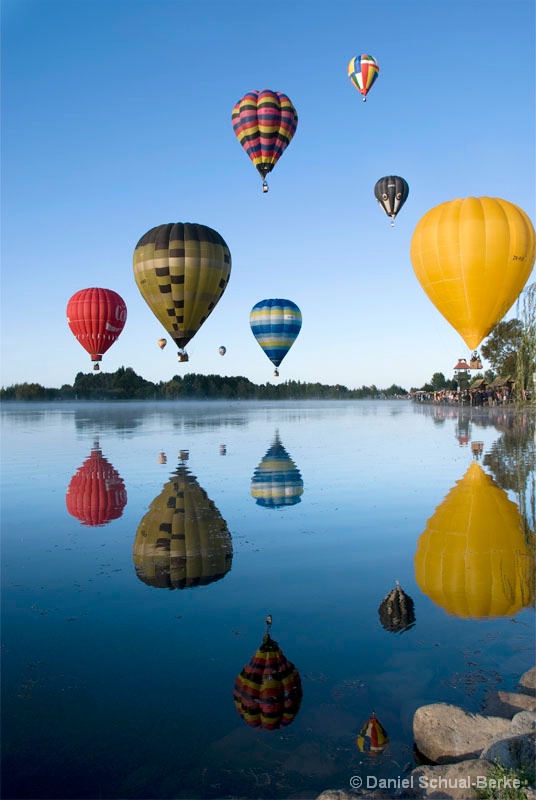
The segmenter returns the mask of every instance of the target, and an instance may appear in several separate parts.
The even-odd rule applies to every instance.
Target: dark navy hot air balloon
[[[398,176],[387,176],[379,179],[376,183],[374,189],[374,194],[378,202],[385,212],[391,219],[391,226],[394,226],[394,220],[405,202],[409,194],[409,187],[405,179]]]

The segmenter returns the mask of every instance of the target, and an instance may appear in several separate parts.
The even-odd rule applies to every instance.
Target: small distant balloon
[[[366,102],[366,96],[375,82],[379,74],[379,66],[374,56],[364,54],[355,57],[350,60],[348,67],[348,75],[352,83],[355,87],[363,96],[363,102]]]
[[[389,741],[387,732],[378,720],[374,712],[363,726],[360,732],[356,738],[356,743],[358,748],[361,752],[373,755],[378,755],[386,748]]]
[[[386,176],[377,181],[374,188],[374,194],[376,199],[385,212],[391,219],[391,225],[394,225],[394,220],[404,204],[409,194],[409,187],[405,179],[398,176]]]
[[[223,356],[225,355],[227,351],[225,346],[220,346],[218,351],[221,356]]]
[[[166,347],[167,343],[167,339],[163,338],[159,338],[157,341],[159,348],[163,350]]]

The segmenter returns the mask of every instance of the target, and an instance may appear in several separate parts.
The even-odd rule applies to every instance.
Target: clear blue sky
[[[244,375],[258,384],[274,380],[272,366],[250,333],[249,312],[256,302],[267,297],[287,297],[301,306],[303,329],[281,367],[281,378],[345,385],[420,386],[439,370],[449,377],[458,358],[471,355],[463,341],[429,302],[414,275],[409,255],[411,235],[421,215],[437,204],[458,197],[489,195],[515,202],[535,220],[535,13],[533,0],[398,0],[358,3],[345,0],[286,0],[255,4],[223,0],[2,0],[2,386],[29,381],[52,387],[73,382],[78,371],[90,372],[90,358],[69,331],[64,313],[68,299],[78,289],[97,285],[117,291],[129,307],[126,328],[101,363],[106,372],[125,365],[153,382],[190,372]],[[152,226],[177,221],[202,223],[218,230],[230,247],[233,263],[229,285],[218,306],[188,347],[190,364],[178,364],[173,343],[160,352],[155,341],[165,333],[137,290],[132,271],[132,253],[139,238]],[[265,88],[288,93],[299,114],[298,132],[269,177],[270,193],[262,195],[260,177],[237,141],[231,126],[231,108],[247,91]],[[375,180],[390,173],[406,177],[411,193],[393,228],[373,197]],[[345,72],[351,56],[372,53],[380,64],[380,76],[364,103]]]

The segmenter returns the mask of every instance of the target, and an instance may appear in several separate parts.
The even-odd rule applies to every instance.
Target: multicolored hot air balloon
[[[356,743],[358,748],[361,752],[373,755],[379,755],[387,746],[389,741],[387,733],[376,717],[373,711],[371,716],[363,726],[356,738]]]
[[[166,347],[167,343],[167,339],[163,338],[159,338],[157,341],[159,348],[163,350]]]
[[[231,534],[221,514],[182,461],[169,481],[165,485],[161,493],[155,498],[138,526],[133,547],[133,561],[138,578],[149,586],[171,589],[182,589],[212,583],[224,577],[231,568],[233,551]]]
[[[126,305],[122,298],[114,290],[92,287],[76,292],[68,302],[66,311],[67,321],[70,329],[77,340],[91,356],[91,361],[95,363],[93,369],[100,370],[99,363],[103,355],[115,342],[124,328],[127,316],[127,310]]]
[[[349,62],[347,73],[352,83],[363,96],[363,102],[366,102],[366,96],[375,82],[379,74],[379,65],[375,58],[369,55],[364,54],[353,58]]]
[[[414,603],[411,597],[404,592],[397,579],[395,588],[386,596],[380,605],[379,610],[380,621],[383,628],[389,632],[400,633],[410,630],[415,625],[415,620]]]
[[[95,441],[90,455],[72,477],[66,492],[66,506],[69,513],[84,525],[92,527],[102,526],[114,519],[120,518],[127,503],[127,494],[123,480],[115,469],[103,455],[98,441]]]
[[[232,126],[237,138],[263,179],[262,189],[264,193],[268,191],[266,176],[274,167],[294,136],[297,127],[298,117],[296,110],[286,94],[265,89],[265,90],[248,92],[241,100],[236,103],[232,111]]]
[[[385,212],[391,219],[391,226],[394,226],[394,220],[404,204],[409,194],[409,187],[405,179],[398,176],[386,176],[377,181],[374,188],[374,194],[376,199]]]
[[[425,530],[419,538],[414,560],[416,580],[421,590],[449,614],[459,617],[478,619],[501,616],[511,616],[531,605],[534,599],[534,557],[525,539],[522,522],[518,507],[481,467],[476,461],[472,461],[465,475],[451,490],[427,522]]]
[[[264,299],[255,304],[250,313],[250,323],[251,329],[259,345],[276,368],[273,375],[279,375],[278,368],[284,358],[292,346],[300,331],[302,323],[301,311],[294,302],[284,299]]]
[[[225,346],[220,346],[218,351],[221,356],[223,356],[225,355],[227,351]]]
[[[204,225],[192,223],[169,223],[152,228],[140,239],[134,251],[133,262],[134,275],[139,290],[149,307],[179,348],[179,362],[189,361],[184,349],[212,312],[226,289],[231,271],[231,255],[227,245],[219,233]]]
[[[251,481],[251,494],[258,505],[268,508],[278,508],[296,504],[300,502],[304,486],[301,474],[281,443],[277,430],[274,441],[256,469]]]
[[[295,666],[287,659],[278,645],[270,636],[271,616],[267,616],[267,628],[262,643],[251,660],[242,670],[235,680],[233,692],[234,704],[239,714],[249,726],[268,730],[280,729],[291,724],[299,711],[302,699],[302,689],[300,675]]]
[[[429,210],[417,224],[411,242],[410,253],[415,275],[430,300],[471,349],[476,348],[513,305],[528,279],[534,263],[536,250],[534,228],[527,214],[519,207],[503,199],[486,197],[471,197],[443,203]]]

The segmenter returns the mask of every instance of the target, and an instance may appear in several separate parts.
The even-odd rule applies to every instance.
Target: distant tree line
[[[375,385],[352,389],[340,384],[328,385],[289,380],[278,384],[255,384],[245,377],[237,376],[228,377],[215,374],[206,375],[190,373],[183,376],[174,375],[169,381],[154,383],[141,377],[130,367],[121,367],[113,373],[77,373],[73,386],[66,384],[59,388],[46,388],[36,383],[22,383],[0,389],[0,400],[171,400],[178,399],[273,400],[296,399],[362,399],[403,398],[408,396],[407,389],[394,384],[386,389],[378,389]]]

